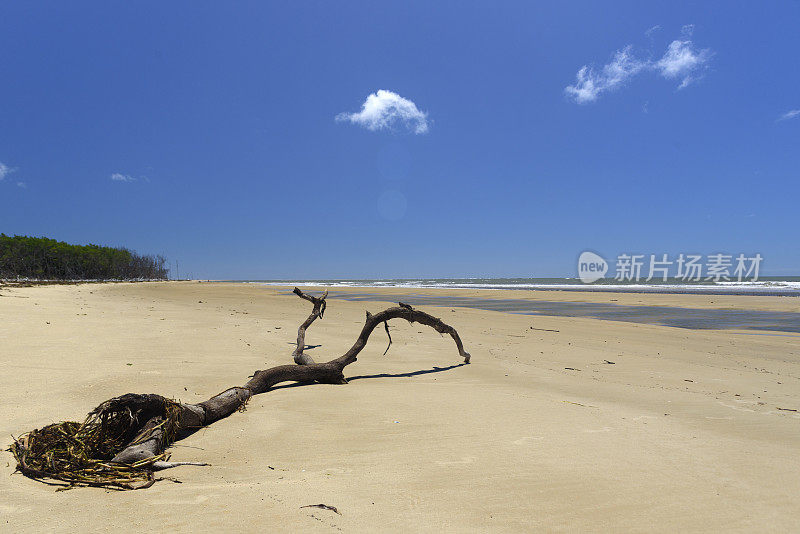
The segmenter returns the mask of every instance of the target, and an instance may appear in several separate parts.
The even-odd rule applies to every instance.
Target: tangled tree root
[[[71,422],[56,423],[28,433],[15,440],[9,449],[17,461],[19,471],[31,478],[43,481],[50,479],[67,483],[72,486],[94,486],[124,489],[136,489],[148,487],[154,483],[154,464],[168,459],[168,453],[163,453],[132,463],[122,463],[111,461],[121,450],[144,439],[149,439],[154,427],[140,424],[155,419],[165,446],[174,440],[177,435],[181,411],[179,403],[154,395],[137,397],[150,397],[147,402],[131,403],[123,396],[104,403],[91,412],[83,423]]]

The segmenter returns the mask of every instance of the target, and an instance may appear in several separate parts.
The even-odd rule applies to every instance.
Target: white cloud
[[[647,62],[638,60],[632,56],[630,46],[616,52],[611,62],[605,65],[599,73],[594,71],[591,67],[584,65],[578,72],[576,76],[576,84],[565,87],[565,92],[580,104],[591,102],[597,99],[600,94],[614,89],[620,86],[647,66]]]
[[[0,181],[2,180],[8,175],[15,171],[16,169],[10,167],[1,162],[0,163]]]
[[[663,57],[654,65],[664,77],[669,79],[682,78],[679,89],[684,88],[697,78],[700,71],[705,68],[711,56],[711,52],[709,49],[697,50],[689,40],[675,40],[669,45],[667,50]]]
[[[611,62],[603,66],[599,73],[586,64],[577,72],[575,84],[567,86],[564,92],[580,105],[595,101],[602,93],[611,91],[622,86],[630,79],[642,72],[655,70],[667,79],[681,79],[678,89],[684,88],[700,77],[700,73],[708,66],[712,53],[710,49],[698,50],[689,38],[694,30],[694,25],[687,25],[682,28],[683,40],[673,40],[662,57],[657,61],[636,57],[632,52],[632,46],[629,45],[615,53]],[[650,36],[661,27],[655,25],[645,33]]]
[[[782,121],[792,119],[798,116],[800,116],[800,109],[794,109],[785,113],[778,118],[777,121]]]
[[[20,181],[16,183],[17,186],[21,188],[27,188],[27,186],[26,182],[25,182]]]
[[[114,181],[127,182],[132,182],[136,180],[135,178],[129,175],[124,174],[120,173],[115,173],[111,174],[110,179]]]
[[[427,113],[420,111],[415,103],[391,91],[385,90],[378,90],[377,92],[369,95],[363,104],[360,113],[341,113],[336,116],[336,121],[350,122],[364,127],[372,131],[388,129],[393,129],[398,123],[417,134],[425,134],[428,130]]]

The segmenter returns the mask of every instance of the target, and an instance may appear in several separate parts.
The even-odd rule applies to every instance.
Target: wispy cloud
[[[429,126],[426,112],[420,111],[415,103],[391,91],[385,90],[378,90],[377,92],[369,95],[363,104],[360,112],[354,113],[343,112],[336,116],[336,120],[342,122],[348,122],[362,126],[372,131],[393,129],[400,125],[417,134],[427,133]]]
[[[8,166],[1,162],[0,163],[0,180],[2,180],[8,175],[15,171],[16,169]]]
[[[23,188],[27,188],[27,186],[26,182],[20,181],[19,180],[16,184],[18,187]]]
[[[691,40],[675,40],[669,45],[665,54],[655,65],[662,76],[668,79],[680,78],[682,80],[678,88],[682,89],[686,87],[693,81],[697,79],[706,66],[712,55],[710,49],[704,49],[700,50],[696,49]]]
[[[652,37],[655,33],[661,30],[661,26],[659,25],[655,25],[645,31],[645,35],[648,37]]]
[[[687,25],[682,28],[683,39],[671,42],[662,57],[656,61],[645,58],[638,58],[632,53],[633,47],[629,45],[614,53],[611,61],[598,71],[586,64],[577,71],[575,84],[565,87],[565,94],[579,104],[585,104],[595,101],[602,94],[619,88],[632,78],[642,72],[655,71],[665,78],[682,80],[677,89],[683,89],[699,77],[713,55],[710,49],[697,49],[690,38],[694,30],[694,25]],[[646,32],[648,37],[661,28],[655,25]]]
[[[776,122],[793,119],[794,118],[800,116],[800,109],[794,109],[785,113],[778,118]]]
[[[616,89],[647,66],[647,63],[634,58],[631,53],[631,47],[629,46],[621,50],[617,51],[614,55],[611,62],[606,64],[598,73],[588,66],[584,66],[578,71],[575,85],[565,87],[565,92],[578,103],[582,104],[591,102],[597,99],[600,94]]]
[[[129,175],[124,174],[120,173],[113,173],[110,177],[111,181],[128,182],[132,182],[136,180],[135,178]]]

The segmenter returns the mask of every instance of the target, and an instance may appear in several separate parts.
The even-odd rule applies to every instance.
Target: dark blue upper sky
[[[612,257],[619,253],[761,253],[764,274],[800,274],[798,186],[800,123],[800,9],[800,2],[518,2],[235,2],[4,2],[0,11],[0,231],[9,234],[44,235],[71,242],[122,245],[179,260],[182,275],[216,278],[574,276],[576,255],[588,248]],[[370,94],[373,107],[360,112]]]

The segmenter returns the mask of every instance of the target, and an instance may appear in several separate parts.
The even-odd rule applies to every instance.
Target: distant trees
[[[159,255],[141,255],[124,248],[105,247],[96,245],[74,245],[43,237],[11,236],[0,234],[0,278],[15,278],[19,277],[50,280],[145,279],[167,279],[169,270],[165,265],[167,260]]]

